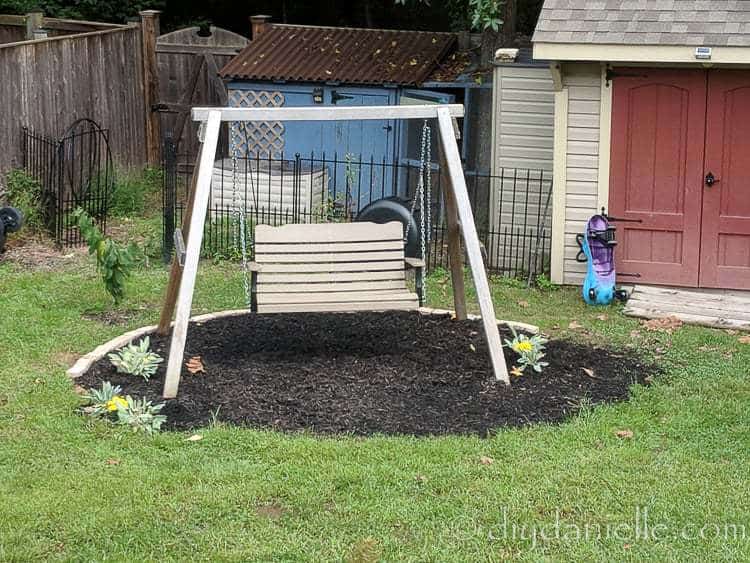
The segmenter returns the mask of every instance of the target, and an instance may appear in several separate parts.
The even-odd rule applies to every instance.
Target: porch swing
[[[420,297],[408,290],[405,283],[404,266],[408,265],[420,269],[425,265],[429,212],[421,212],[422,258],[414,260],[404,256],[404,229],[402,223],[292,224],[277,227],[258,225],[255,230],[255,262],[249,262],[246,244],[246,220],[236,203],[236,165],[237,149],[233,147],[233,215],[237,222],[236,236],[241,239],[240,244],[246,303],[258,313],[385,310],[415,310],[424,296],[423,283]],[[182,230],[176,232],[177,250],[157,333],[168,334],[173,313],[175,317],[163,396],[171,399],[177,395],[211,184],[211,178],[221,122],[237,123],[242,121],[428,119],[436,117],[447,175],[445,199],[449,248],[456,318],[466,319],[466,312],[460,239],[462,233],[478,300],[493,370],[497,380],[509,383],[507,370],[455,136],[455,118],[463,116],[463,105],[422,106],[381,106],[274,108],[193,108],[193,119],[201,123],[201,149],[189,196]],[[430,181],[425,176],[425,155],[423,150],[417,196],[424,211],[429,209],[424,197]],[[422,135],[430,135],[426,123]]]
[[[258,313],[383,311],[394,310],[415,310],[425,302],[424,272],[431,229],[429,152],[430,128],[424,119],[420,172],[411,211],[413,217],[419,200],[421,236],[421,258],[405,257],[405,242],[408,238],[411,221],[406,222],[406,230],[399,220],[381,224],[369,222],[344,223],[292,224],[280,226],[256,225],[254,237],[255,244],[254,261],[249,261],[247,246],[247,230],[246,211],[237,204],[238,121],[231,124],[232,196],[233,237],[234,247],[240,251],[245,302],[250,311]],[[415,268],[418,294],[410,291],[406,285],[405,268]],[[256,193],[250,173],[251,192]]]

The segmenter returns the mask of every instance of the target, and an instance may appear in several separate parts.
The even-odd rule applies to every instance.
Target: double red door
[[[639,275],[623,277],[622,281],[701,287],[750,289],[750,71],[639,69],[619,70],[613,81],[613,99],[609,214],[627,221],[617,222],[619,244],[616,251],[618,272]]]

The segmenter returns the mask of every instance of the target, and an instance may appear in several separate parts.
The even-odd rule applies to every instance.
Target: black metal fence
[[[47,136],[24,126],[22,131],[23,168],[31,176],[38,181],[41,187],[41,203],[45,225],[60,246],[74,246],[82,243],[81,236],[73,221],[72,212],[79,207],[85,210],[96,222],[101,230],[105,232],[109,196],[114,185],[115,177],[109,142],[109,132],[92,120],[83,118],[76,121],[58,138]]]
[[[202,250],[204,256],[233,258],[238,256],[239,228],[236,209],[242,209],[247,219],[247,243],[252,252],[254,225],[353,221],[363,208],[375,200],[390,197],[402,198],[410,206],[416,194],[420,175],[420,162],[406,161],[391,163],[347,155],[343,158],[297,154],[290,158],[221,158],[215,162]],[[511,276],[532,276],[549,271],[551,205],[551,173],[540,170],[502,169],[498,174],[466,174],[466,182],[479,236],[484,248],[487,267],[491,272]],[[164,146],[164,164],[163,219],[165,260],[171,255],[174,228],[182,222],[191,177],[195,164],[193,156],[178,154],[172,139],[166,139]],[[429,203],[432,220],[429,237],[428,268],[448,267],[447,239],[444,218],[443,182],[447,179],[437,163],[430,163]]]

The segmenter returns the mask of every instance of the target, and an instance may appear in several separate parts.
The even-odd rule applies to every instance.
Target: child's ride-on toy
[[[616,289],[616,276],[614,256],[614,250],[617,243],[615,239],[615,227],[610,225],[607,215],[603,213],[591,217],[587,223],[585,233],[577,235],[576,239],[581,249],[576,258],[578,262],[588,262],[587,273],[583,286],[583,297],[586,303],[593,305],[608,305],[616,298],[625,301],[628,297],[626,291]]]

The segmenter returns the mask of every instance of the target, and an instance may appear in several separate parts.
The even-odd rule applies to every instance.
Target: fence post
[[[40,10],[36,10],[26,14],[26,40],[34,40],[34,31],[38,29],[42,28],[43,24],[44,13]]]
[[[173,236],[175,229],[176,197],[177,161],[176,146],[171,136],[167,135],[164,140],[163,149],[163,251],[163,260],[166,265],[171,261],[174,244]]]
[[[158,70],[156,50],[156,42],[160,32],[159,10],[145,10],[140,12],[141,20],[142,53],[143,69],[143,91],[145,111],[145,126],[147,161],[150,166],[157,166],[160,161],[160,122],[159,113],[153,110],[159,100]]]

